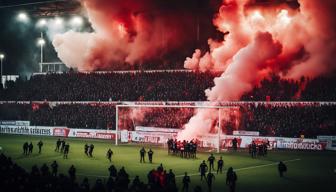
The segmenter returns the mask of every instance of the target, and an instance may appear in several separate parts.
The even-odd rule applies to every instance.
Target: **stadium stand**
[[[7,82],[6,89],[0,89],[0,100],[5,101],[41,101],[45,100],[50,101],[152,101],[203,101],[207,100],[203,91],[213,86],[213,78],[219,75],[218,73],[204,72],[205,73],[182,71],[169,72],[161,71],[163,72],[108,73],[77,73],[34,75],[28,80],[21,79],[15,82]],[[290,101],[294,100],[311,101],[335,101],[336,97],[336,88],[334,84],[336,81],[336,76],[326,77],[321,77],[314,79],[302,78],[298,81],[280,79],[279,76],[273,75],[271,78],[262,80],[260,84],[251,91],[242,95],[241,100],[248,101],[262,101],[268,98],[273,101]]]
[[[7,88],[1,91],[0,100],[10,100],[41,101],[45,100],[52,101],[133,101],[141,100],[152,101],[164,101],[168,100],[175,101],[199,101],[206,100],[204,90],[213,85],[213,79],[215,75],[210,73],[174,72],[146,72],[142,73],[93,73],[89,74],[81,73],[56,74],[40,75],[32,76],[28,81],[19,80],[14,83],[7,83]]]

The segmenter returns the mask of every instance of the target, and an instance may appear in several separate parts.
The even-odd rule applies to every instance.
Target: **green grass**
[[[112,141],[76,139],[66,139],[70,144],[70,148],[69,159],[64,159],[60,153],[54,152],[55,144],[57,138],[51,137],[23,136],[11,135],[0,135],[0,145],[4,153],[12,158],[15,162],[29,171],[34,164],[41,166],[44,162],[50,165],[53,160],[57,161],[59,165],[59,171],[66,174],[69,167],[74,164],[77,170],[77,175],[80,183],[84,175],[88,177],[92,184],[98,176],[99,177],[106,180],[110,163],[105,156],[107,149],[111,147],[114,153],[112,162],[119,170],[123,165],[132,178],[139,175],[142,180],[147,182],[146,176],[149,170],[155,168],[162,162],[166,170],[172,169],[176,176],[178,186],[181,186],[181,175],[186,171],[190,174],[197,173],[199,165],[203,159],[207,159],[210,153],[199,153],[197,159],[182,159],[178,157],[168,156],[165,149],[153,147],[154,151],[154,164],[147,163],[143,164],[139,163],[139,151],[141,146],[137,145],[126,145],[114,146]],[[222,155],[225,163],[224,168],[226,169],[231,165],[236,171],[238,176],[237,191],[256,191],[260,192],[273,191],[336,191],[336,174],[334,171],[336,168],[336,153],[328,151],[319,152],[287,151],[270,151],[267,157],[253,159],[245,152],[228,152],[216,154],[216,158]],[[225,184],[225,174],[215,175],[216,179],[213,187],[214,191],[229,191]],[[276,163],[281,160],[287,162],[288,171],[285,178],[279,178]],[[25,141],[32,141],[34,145],[33,155],[27,156],[22,155],[22,146]],[[83,153],[84,143],[93,143],[95,146],[93,158],[89,158]],[[198,174],[191,177],[191,186],[200,185],[207,192],[206,182],[201,182]],[[42,154],[38,154],[36,144],[41,138],[44,143]],[[151,147],[147,144],[146,148]]]

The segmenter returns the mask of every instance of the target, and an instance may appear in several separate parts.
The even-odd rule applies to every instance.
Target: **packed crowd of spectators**
[[[334,82],[336,82],[336,75],[329,76],[325,77],[320,77],[312,79],[302,77],[299,81],[290,80],[282,79],[276,75],[272,75],[271,77],[262,80],[259,85],[255,86],[253,90],[244,94],[241,98],[241,100],[246,101],[263,101],[267,100],[274,101],[295,101],[299,100],[304,101],[336,101],[336,87]]]
[[[286,104],[280,107],[270,106],[260,106],[250,105],[241,109],[242,113],[242,118],[240,127],[246,130],[251,131],[259,131],[261,135],[271,136],[294,137],[299,137],[302,135],[309,138],[313,138],[319,135],[336,135],[336,106],[327,105],[319,106],[291,106]]]
[[[7,82],[6,89],[0,89],[0,100],[39,101],[47,100],[50,101],[203,101],[207,100],[204,91],[214,85],[213,78],[221,74],[209,72],[195,72],[181,71],[167,72],[162,72],[112,73],[74,73],[35,75],[28,80],[19,79],[15,82]],[[276,75],[271,75],[270,77],[263,80],[250,91],[244,94],[240,99],[246,101],[262,101],[266,100],[277,101],[305,100],[312,101],[331,101],[336,99],[336,87],[334,83],[336,80],[336,75],[311,79],[303,77],[298,81],[282,79]]]
[[[64,126],[73,128],[110,129],[115,128],[115,106],[113,105],[78,104],[63,104],[52,106],[49,104],[39,104],[41,105],[33,104],[34,105],[27,104],[23,104],[19,105],[15,104],[4,104],[0,106],[0,110],[1,120],[26,120],[30,121],[31,125],[44,126]]]
[[[152,109],[146,113],[141,124],[144,126],[153,127],[174,128],[182,128],[184,124],[186,124],[189,120],[194,114],[194,109],[192,108],[154,108],[156,109]]]
[[[206,100],[204,90],[213,86],[213,79],[216,75],[211,73],[175,72],[143,72],[141,73],[104,73],[100,74],[92,73],[88,74],[82,73],[53,74],[32,76],[29,80],[19,80],[14,83],[9,83],[6,89],[0,91],[0,100],[40,101],[46,100],[51,101],[139,101],[143,100],[150,101],[199,101]]]

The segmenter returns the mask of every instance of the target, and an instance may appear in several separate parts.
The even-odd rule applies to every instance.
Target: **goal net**
[[[126,104],[124,103],[116,106],[116,129],[120,136],[119,143],[144,143],[160,145],[165,145],[169,139],[185,140],[188,141],[193,140],[199,142],[199,146],[219,150],[221,141],[225,134],[232,134],[233,131],[239,129],[239,107],[235,106],[223,106],[211,104],[204,102],[185,102],[181,103],[165,102],[133,104]]]

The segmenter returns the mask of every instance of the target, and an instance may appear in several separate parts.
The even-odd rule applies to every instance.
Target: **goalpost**
[[[194,105],[188,104],[190,105],[182,104],[184,105],[172,104],[124,104],[119,104],[115,106],[116,108],[116,112],[115,121],[117,139],[115,141],[115,145],[118,145],[118,135],[120,134],[119,121],[119,110],[125,108],[184,108],[203,109],[217,109],[218,111],[218,115],[217,113],[218,118],[217,135],[217,144],[216,148],[218,153],[220,150],[220,141],[222,132],[221,129],[222,125],[221,124],[221,109],[235,108],[239,107],[237,105],[235,106],[230,106],[210,105]]]

